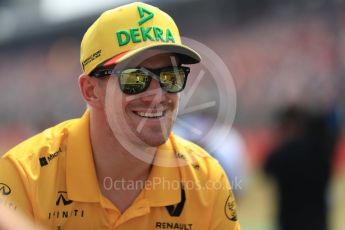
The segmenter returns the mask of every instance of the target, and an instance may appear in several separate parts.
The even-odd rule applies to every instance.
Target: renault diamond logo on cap
[[[141,18],[139,22],[139,26],[143,24],[154,17],[154,13],[153,13],[150,11],[140,6],[138,6],[138,9],[140,17]],[[147,14],[145,17],[145,13]]]

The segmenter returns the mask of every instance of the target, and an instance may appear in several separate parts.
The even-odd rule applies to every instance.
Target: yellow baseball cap
[[[178,29],[173,19],[167,14],[156,7],[140,2],[136,2],[112,9],[105,12],[92,24],[84,35],[81,43],[80,60],[84,74],[90,74],[98,65],[110,66],[121,62],[143,51],[154,48],[162,49],[170,51],[179,55],[182,63],[187,64],[192,64],[200,62],[201,58],[197,52],[190,48],[182,44]]]

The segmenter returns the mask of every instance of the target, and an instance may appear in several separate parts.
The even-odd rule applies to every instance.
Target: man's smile
[[[141,117],[146,118],[152,119],[153,118],[160,118],[165,116],[166,111],[149,112],[134,111],[133,111],[135,114]]]

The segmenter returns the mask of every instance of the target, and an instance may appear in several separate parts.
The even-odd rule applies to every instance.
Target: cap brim
[[[201,57],[200,56],[197,52],[190,48],[184,45],[174,44],[153,44],[152,46],[148,46],[124,52],[108,60],[104,63],[103,62],[103,66],[109,66],[117,64],[132,57],[136,56],[136,55],[145,51],[156,49],[167,51],[170,53],[173,53],[178,55],[182,64],[195,64],[200,62],[201,61]]]

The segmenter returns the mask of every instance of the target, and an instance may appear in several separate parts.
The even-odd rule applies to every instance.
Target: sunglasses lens
[[[140,69],[136,69],[134,68],[132,69],[127,69],[122,71],[120,77],[120,86],[122,91],[127,94],[137,94],[142,92],[145,91],[150,81],[148,72],[146,72]]]
[[[138,94],[144,92],[148,87],[151,81],[152,76],[159,75],[159,80],[161,88],[165,91],[171,93],[176,93],[181,91],[184,89],[188,73],[189,73],[189,67],[168,67],[153,73],[154,70],[150,70],[142,68],[138,69],[139,68],[131,68],[120,71],[119,77],[120,86],[122,91],[126,94]]]
[[[172,93],[176,93],[182,91],[185,85],[186,79],[186,74],[183,68],[181,67],[171,67],[173,68],[163,69],[160,74],[160,83],[162,88],[167,92]]]

